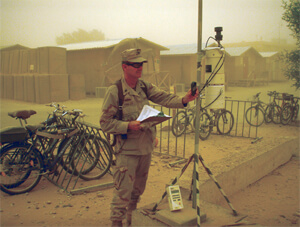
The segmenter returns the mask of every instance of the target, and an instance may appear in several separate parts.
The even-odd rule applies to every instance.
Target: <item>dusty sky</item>
[[[41,46],[56,46],[55,38],[65,33],[71,33],[79,28],[89,31],[96,29],[102,31],[107,39],[117,39],[141,37],[162,45],[197,43],[198,27],[198,0],[1,0],[1,39],[0,46],[19,44],[34,48]],[[286,28],[286,23],[281,19],[283,11],[280,0],[203,0],[203,31],[202,38],[204,43],[209,36],[215,36],[214,27],[223,26],[223,43],[246,41],[256,41],[260,40],[269,41],[274,38],[287,39],[289,43],[294,41],[290,36],[290,30]]]

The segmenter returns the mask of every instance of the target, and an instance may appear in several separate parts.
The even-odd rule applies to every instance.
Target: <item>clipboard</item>
[[[137,121],[141,121],[141,123],[153,123],[152,126],[156,125],[165,121],[171,118],[171,116],[166,115],[159,111],[153,108],[148,105],[144,105],[144,106],[138,118],[137,117]]]

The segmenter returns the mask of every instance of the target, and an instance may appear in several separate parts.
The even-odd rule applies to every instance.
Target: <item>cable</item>
[[[205,109],[210,106],[220,97],[223,92],[223,90],[221,89],[217,97],[210,103],[201,109]]]
[[[221,56],[214,69],[211,73],[210,75],[203,86],[201,90],[200,88],[199,94],[200,93],[206,88],[216,75],[222,67],[224,65],[225,59],[225,51],[223,51]],[[207,39],[205,47],[206,48],[210,39],[212,39],[216,41],[221,49],[226,49],[213,37],[211,36]],[[221,95],[223,91],[221,89],[220,92],[218,96],[209,104],[202,109],[204,109],[208,107],[214,103]],[[221,61],[222,60],[223,60],[220,66],[219,65]]]
[[[202,88],[199,92],[200,94],[204,89],[204,88],[208,86],[208,84],[212,81],[215,76],[219,71],[223,65],[225,61],[225,50],[222,54],[222,55],[219,60],[214,69],[207,80]],[[205,47],[206,48],[208,44],[208,41],[211,39],[215,40],[221,48],[221,49],[225,49],[214,37],[210,36],[207,40]],[[220,62],[223,59],[222,63],[218,69],[217,68]],[[217,69],[217,72],[216,70]]]
[[[206,81],[206,82],[202,88],[199,92],[199,93],[203,92],[201,91],[205,89],[204,88],[208,86],[208,84],[212,81],[215,76],[219,71],[223,65],[225,61],[225,54],[223,53],[219,60],[214,69],[207,80]],[[217,68],[219,64],[222,59],[223,59],[222,63],[218,69]]]

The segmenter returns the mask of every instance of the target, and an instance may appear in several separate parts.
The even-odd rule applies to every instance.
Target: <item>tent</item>
[[[152,82],[160,87],[168,87],[172,81],[169,76],[160,71],[160,51],[169,49],[141,37],[139,38],[130,38],[114,40],[107,40],[63,45],[59,46],[67,49],[67,70],[69,74],[84,74],[87,94],[94,95],[97,87],[106,87],[114,83],[117,79],[121,78],[122,74],[121,61],[122,61],[121,52],[126,49],[133,48],[140,48],[142,56],[148,60],[148,63],[144,63],[142,78],[146,79],[147,81]]]

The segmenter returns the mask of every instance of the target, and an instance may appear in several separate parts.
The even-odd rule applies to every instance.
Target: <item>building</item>
[[[225,84],[229,86],[256,86],[267,83],[270,81],[274,81],[283,80],[281,65],[279,61],[277,52],[266,52],[260,53],[254,48],[250,46],[244,46],[238,47],[234,46],[226,47],[225,45],[225,60],[224,64],[225,78]],[[192,81],[196,80],[197,76],[197,44],[184,44],[182,45],[177,45],[167,46],[168,51],[161,51],[161,71],[169,71],[176,83],[183,84],[186,90]],[[204,74],[205,74],[204,67],[202,67],[201,76],[201,83],[205,82]],[[201,66],[205,66],[205,58],[202,58]],[[216,44],[212,44],[207,47],[213,47],[217,46]],[[205,54],[205,48],[203,48]]]
[[[76,88],[75,84],[70,83],[66,67],[66,51],[64,48],[54,47],[41,47],[32,49],[19,45],[15,45],[10,47],[1,48],[1,69],[0,73],[1,97],[4,98],[30,102],[43,103],[48,103],[54,101],[65,101],[75,97],[69,87]]]
[[[253,86],[263,82],[267,82],[268,80],[267,76],[264,70],[265,68],[263,64],[262,57],[253,47],[247,46],[249,47],[229,47],[225,48],[226,52],[231,56],[225,59],[225,71],[227,82],[229,86]]]
[[[63,45],[58,46],[67,49],[67,70],[70,75],[84,75],[85,79],[85,87],[87,95],[95,95],[97,87],[106,87],[112,84],[117,80],[121,78],[122,74],[121,61],[122,61],[121,52],[126,49],[133,48],[140,48],[142,51],[141,55],[149,61],[144,64],[142,77],[160,87],[169,87],[171,82],[168,73],[162,73],[160,69],[160,51],[169,49],[167,48],[140,37],[141,38],[133,38],[113,40],[105,40],[101,41],[87,42]]]
[[[279,52],[275,51],[277,52],[259,52],[262,57],[263,57],[264,65],[264,71],[267,75],[265,76],[267,77],[269,81],[282,81],[286,80],[286,76],[285,78],[283,71],[281,70],[282,66],[282,63],[279,58]]]

